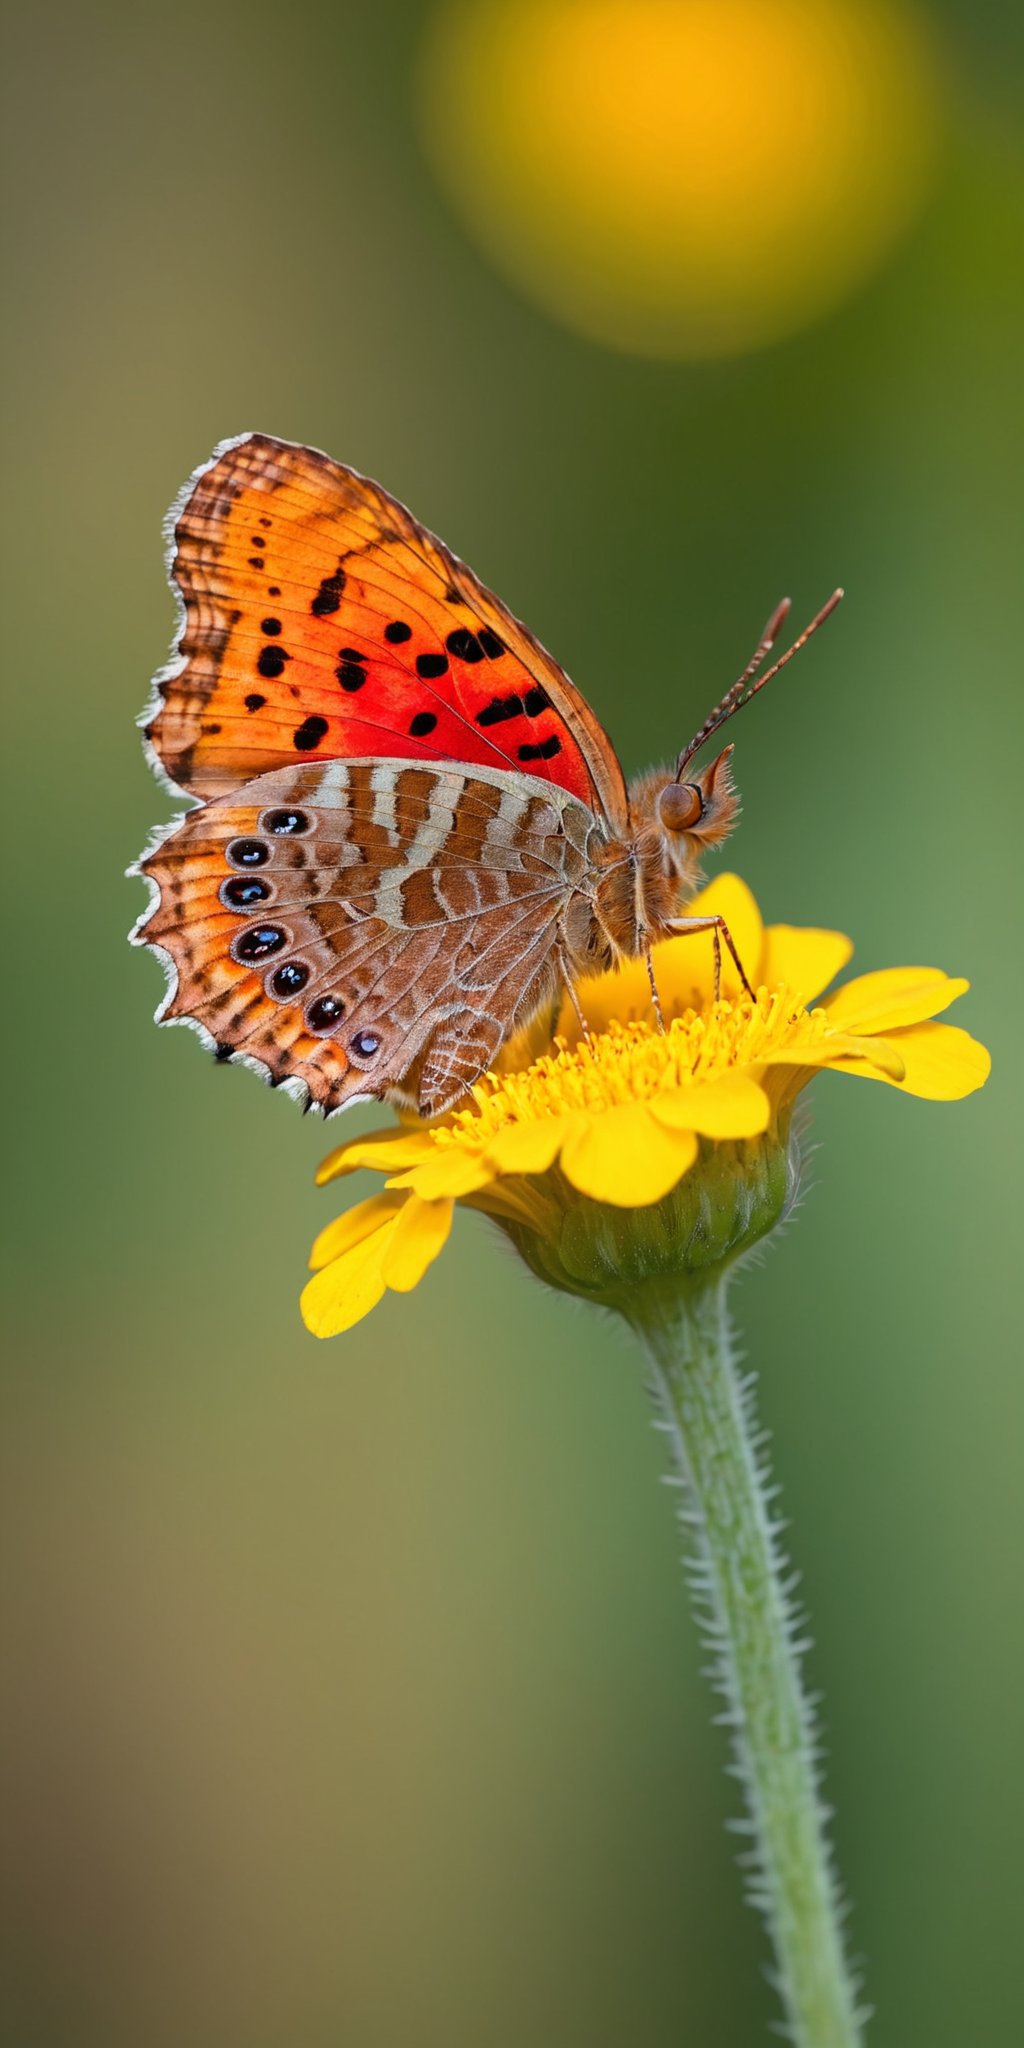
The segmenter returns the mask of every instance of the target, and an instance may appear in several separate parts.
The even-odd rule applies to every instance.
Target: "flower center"
[[[552,1050],[521,1071],[487,1075],[470,1090],[473,1106],[457,1111],[450,1124],[436,1128],[432,1135],[440,1145],[465,1142],[477,1145],[510,1124],[564,1116],[577,1110],[593,1114],[624,1104],[646,1100],[662,1092],[711,1079],[738,1067],[755,1068],[767,1055],[792,1046],[821,1042],[827,1021],[824,1009],[808,1011],[799,997],[784,985],[772,990],[761,987],[756,996],[722,1000],[705,1011],[688,1010],[673,1019],[663,1032],[649,1021],[612,1022],[603,1033],[571,1046],[557,1039]]]

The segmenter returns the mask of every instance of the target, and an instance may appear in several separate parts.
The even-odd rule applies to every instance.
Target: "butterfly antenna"
[[[781,657],[763,675],[757,673],[774,645],[791,609],[791,599],[784,598],[775,609],[747,666],[709,715],[704,724],[680,756],[677,764],[676,779],[680,779],[692,758],[721,726],[756,695],[804,646],[836,608],[844,595],[842,588],[837,588],[825,604]]]

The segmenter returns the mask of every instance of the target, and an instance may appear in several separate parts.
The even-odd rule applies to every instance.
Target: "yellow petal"
[[[444,1247],[451,1229],[454,1205],[451,1198],[425,1202],[414,1195],[407,1200],[389,1237],[382,1264],[382,1276],[387,1287],[404,1293],[414,1288]]]
[[[428,1133],[416,1130],[397,1130],[392,1127],[353,1139],[338,1147],[321,1163],[316,1176],[317,1185],[322,1185],[365,1166],[386,1172],[413,1165],[418,1160],[431,1154],[433,1142]]]
[[[310,1268],[315,1271],[345,1253],[395,1219],[408,1198],[402,1193],[384,1191],[350,1209],[327,1224],[315,1240],[309,1259]]]
[[[959,1100],[983,1086],[991,1070],[991,1058],[986,1048],[960,1028],[926,1021],[895,1033],[890,1042],[900,1057],[905,1071],[900,1079],[884,1074],[876,1076],[905,1092],[930,1100]]]
[[[763,1089],[746,1074],[732,1073],[652,1097],[647,1106],[654,1117],[669,1129],[694,1131],[709,1137],[722,1140],[751,1137],[765,1131],[769,1120],[770,1106]]]
[[[395,1224],[391,1223],[360,1242],[314,1275],[304,1288],[300,1300],[301,1314],[312,1335],[324,1338],[343,1332],[362,1319],[381,1299],[385,1291],[382,1269],[383,1258]]]
[[[823,1006],[828,1012],[830,1026],[860,1034],[885,1033],[929,1019],[941,1011],[969,988],[965,979],[952,979],[939,969],[912,967],[882,970],[855,978],[826,999]]]
[[[794,1068],[847,1070],[848,1063],[863,1062],[883,1076],[894,1081],[903,1079],[903,1060],[896,1047],[896,1040],[870,1037],[863,1038],[847,1033],[830,1034],[822,1038],[759,1055],[758,1065],[764,1068],[789,1066]]]
[[[550,1117],[508,1125],[497,1133],[487,1146],[487,1160],[496,1172],[503,1175],[544,1173],[553,1163],[572,1125],[572,1118]]]
[[[397,1174],[387,1184],[389,1188],[406,1189],[429,1201],[450,1197],[456,1199],[485,1186],[494,1176],[494,1169],[487,1162],[484,1153],[457,1144],[439,1145],[431,1140],[427,1157],[404,1172]]]
[[[673,1188],[696,1156],[698,1142],[691,1132],[669,1131],[650,1116],[647,1104],[630,1103],[582,1119],[568,1135],[562,1151],[562,1168],[570,1182],[581,1192],[597,1200],[624,1207],[644,1206],[659,1200]]]
[[[784,985],[800,994],[809,1005],[843,968],[853,953],[853,942],[841,933],[823,929],[773,925],[765,929],[760,978],[769,989]]]

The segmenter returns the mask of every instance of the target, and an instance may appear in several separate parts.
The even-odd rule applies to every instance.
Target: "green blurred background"
[[[835,925],[855,935],[860,968],[921,960],[973,978],[957,1017],[994,1049],[988,1092],[951,1108],[827,1078],[815,1087],[813,1189],[788,1237],[738,1291],[814,1623],[840,1853],[882,2048],[1000,2048],[1020,2038],[1021,1437],[1018,1046],[1020,486],[1013,448],[1024,340],[1021,14],[989,0],[929,9],[947,87],[930,198],[894,255],[825,319],[758,353],[688,364],[617,353],[552,322],[469,239],[429,171],[415,113],[423,5],[41,4],[9,17],[6,68],[8,366],[3,545],[11,883],[5,890],[9,1309],[5,1408],[5,2040],[15,2048],[620,2048],[727,2048],[768,2037],[761,1928],[739,1902],[721,1730],[714,1732],[637,1361],[616,1329],[539,1290],[474,1216],[414,1298],[391,1298],[351,1337],[318,1347],[295,1308],[309,1242],[332,1208],[311,1186],[325,1130],[237,1069],[217,1069],[190,1033],[153,1030],[159,967],[124,944],[142,892],[122,871],[171,804],[148,775],[133,722],[171,629],[159,524],[173,492],[219,438],[253,426],[324,447],[395,489],[525,616],[584,686],[633,770],[685,741],[784,589],[806,615],[839,579],[850,592],[839,619],[735,733],[746,815],[732,855],[772,919]]]

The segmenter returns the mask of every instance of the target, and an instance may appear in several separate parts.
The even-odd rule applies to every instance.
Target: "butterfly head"
[[[672,776],[668,769],[653,770],[638,778],[629,786],[630,814],[634,837],[649,842],[656,836],[661,857],[659,864],[666,872],[690,883],[696,878],[702,853],[720,844],[732,830],[739,815],[739,798],[732,775],[730,758],[733,751],[731,744],[697,773],[685,780]]]

